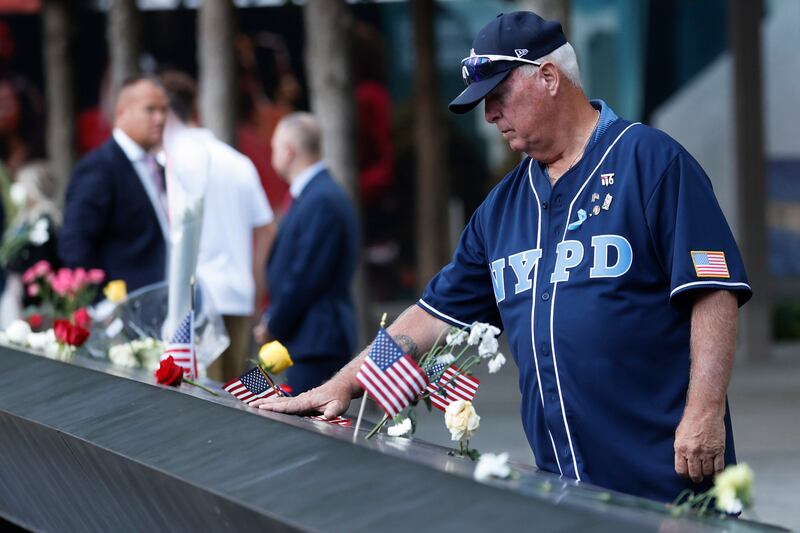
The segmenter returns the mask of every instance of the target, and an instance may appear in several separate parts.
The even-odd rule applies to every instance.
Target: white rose
[[[399,423],[389,427],[387,431],[390,436],[397,437],[405,435],[411,432],[412,428],[412,424],[410,419],[406,418]]]
[[[499,344],[496,338],[488,335],[484,337],[479,346],[479,355],[483,358],[495,355],[499,348]]]
[[[451,440],[458,441],[470,438],[474,431],[478,429],[480,419],[470,401],[456,400],[449,404],[445,411],[445,422],[446,426],[451,433]]]
[[[486,481],[493,477],[503,479],[508,478],[511,474],[511,469],[508,465],[508,453],[503,453],[498,455],[487,453],[481,455],[475,468],[473,475],[475,480],[480,481]]]
[[[504,364],[505,364],[506,360],[502,353],[497,353],[497,355],[493,358],[488,361],[488,370],[490,374],[497,373]]]
[[[27,322],[20,320],[14,320],[7,328],[5,333],[8,340],[13,343],[20,345],[27,346],[29,337],[31,334],[31,330],[30,326]]]
[[[446,344],[449,346],[458,346],[462,344],[467,338],[467,332],[459,329],[453,328],[446,338]]]

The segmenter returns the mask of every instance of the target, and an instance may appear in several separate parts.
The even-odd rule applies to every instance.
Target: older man
[[[308,113],[292,113],[279,122],[272,139],[272,166],[289,183],[292,204],[279,226],[268,264],[267,279],[271,301],[264,319],[265,337],[280,340],[288,349],[295,363],[287,372],[288,383],[296,393],[305,391],[322,383],[348,362],[355,349],[356,319],[350,292],[358,257],[359,238],[355,211],[349,198],[333,179],[321,157],[321,132],[316,118]]]
[[[523,426],[540,468],[582,481],[662,501],[673,500],[683,488],[703,489],[724,465],[735,461],[726,391],[732,367],[738,305],[751,295],[738,249],[713,194],[709,180],[695,160],[665,133],[619,118],[603,101],[588,101],[581,89],[577,61],[558,24],[526,11],[501,15],[479,31],[469,57],[461,61],[466,88],[450,105],[452,112],[466,112],[485,99],[485,120],[494,124],[512,148],[528,156],[491,192],[467,225],[451,263],[433,278],[417,305],[406,310],[388,330],[403,347],[414,355],[426,351],[444,328],[486,321],[506,329],[520,376]],[[324,386],[300,398],[262,403],[261,407],[278,411],[319,410],[329,417],[343,411],[359,390],[354,378],[363,354]]]
[[[168,233],[166,209],[166,193],[163,170],[156,161],[153,150],[161,144],[168,103],[166,95],[158,80],[145,76],[136,76],[123,83],[117,96],[113,135],[106,143],[83,158],[75,168],[66,194],[64,220],[59,243],[59,255],[66,267],[103,268],[108,279],[123,279],[131,290],[165,279],[166,241]]]

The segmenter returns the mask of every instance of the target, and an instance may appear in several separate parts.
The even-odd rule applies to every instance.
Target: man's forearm
[[[443,330],[450,325],[427,313],[416,305],[408,307],[386,330],[403,350],[417,360],[425,353],[430,350]],[[354,379],[364,359],[369,351],[369,344],[362,352],[347,365],[339,371],[333,379],[349,386],[353,397],[361,394],[362,390]]]
[[[691,371],[686,406],[686,415],[701,416],[723,416],[725,411],[725,397],[733,366],[737,326],[738,308],[736,296],[732,292],[719,290],[707,293],[698,297],[693,307],[691,321]]]

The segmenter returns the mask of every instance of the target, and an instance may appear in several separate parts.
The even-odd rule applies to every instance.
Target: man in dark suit
[[[166,262],[166,242],[168,231],[164,175],[152,152],[161,144],[168,104],[166,95],[158,80],[144,76],[136,76],[123,83],[117,97],[113,135],[106,143],[83,158],[75,168],[66,194],[64,220],[60,235],[59,256],[66,267],[103,268],[108,280],[121,279],[133,290],[164,279]]]
[[[287,379],[295,394],[317,386],[329,378],[349,360],[355,348],[356,336],[356,317],[350,291],[356,267],[359,250],[357,219],[351,200],[331,176],[320,156],[320,128],[314,116],[307,113],[294,113],[284,118],[278,125],[272,139],[272,166],[289,184],[293,200],[290,208],[280,224],[267,267],[267,280],[271,303],[264,317],[267,339],[277,339],[286,346],[295,363],[287,372]]]

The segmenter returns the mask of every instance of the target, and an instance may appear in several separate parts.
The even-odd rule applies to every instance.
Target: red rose
[[[68,320],[60,319],[56,319],[54,322],[54,332],[57,339],[60,343],[64,344],[68,344],[69,333],[72,326]]]
[[[41,328],[43,321],[43,316],[38,313],[33,313],[28,316],[26,320],[33,330],[38,330]]]
[[[72,318],[74,324],[82,328],[88,328],[91,322],[91,319],[86,309],[87,308],[80,308],[73,313]]]
[[[67,320],[59,319],[54,321],[54,332],[57,339],[60,343],[78,347],[82,346],[86,341],[90,335],[89,331],[81,326],[73,325]]]
[[[71,326],[69,338],[69,342],[72,346],[79,347],[83,345],[90,336],[90,331],[78,325]]]
[[[183,368],[177,365],[174,361],[173,357],[170,356],[160,361],[160,367],[156,370],[154,375],[157,381],[157,383],[169,386],[179,386],[183,378]]]

